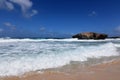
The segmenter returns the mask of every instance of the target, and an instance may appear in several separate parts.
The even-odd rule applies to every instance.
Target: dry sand
[[[88,67],[86,67],[82,70],[78,68],[70,68],[69,71],[71,72],[59,72],[52,70],[54,71],[50,70],[46,70],[42,73],[32,72],[30,72],[18,77],[17,76],[15,77],[16,76],[11,77],[13,76],[8,77],[0,78],[0,80],[120,80],[120,60],[115,60],[117,61],[108,62],[110,63],[99,64],[94,66]],[[75,70],[72,70],[73,69]]]

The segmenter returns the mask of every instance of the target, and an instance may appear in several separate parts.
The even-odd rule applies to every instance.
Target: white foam
[[[110,42],[110,43],[101,44],[97,45],[87,45],[87,46],[80,44],[82,43],[75,44],[70,42],[68,43],[64,43],[52,42],[51,43],[51,38],[49,41],[45,42],[41,42],[41,40],[39,40],[35,42],[28,42],[30,41],[29,39],[25,39],[19,42],[20,43],[16,42],[16,41],[20,41],[15,39],[15,41],[12,38],[10,43],[8,39],[8,41],[0,43],[0,49],[1,47],[0,53],[4,53],[5,54],[0,54],[0,76],[13,75],[18,75],[22,74],[26,72],[38,70],[50,68],[53,68],[65,65],[70,63],[70,61],[85,61],[89,58],[97,58],[113,56],[118,56],[119,54],[116,49],[116,48],[115,44]],[[73,41],[75,40],[71,40],[69,41]],[[52,38],[53,41],[57,41],[55,40],[53,40]],[[45,41],[44,39],[43,41]]]
[[[120,47],[120,44],[113,44],[117,47]]]
[[[109,39],[99,40],[89,39],[91,40],[86,39],[82,39],[84,40],[75,38],[61,39],[31,39],[27,38],[23,39],[18,39],[4,38],[0,38],[0,42],[17,42],[30,41],[38,41],[36,42],[41,41],[60,41],[73,42],[73,41],[80,42],[100,42],[113,41],[120,41],[120,38],[114,39]]]
[[[0,42],[16,42],[29,41],[38,41],[36,42],[41,41],[68,41],[66,42],[73,41],[78,41],[78,39],[77,38],[73,39],[74,38],[64,39],[28,39],[30,38],[22,39],[11,39],[7,38],[9,39],[0,38]]]

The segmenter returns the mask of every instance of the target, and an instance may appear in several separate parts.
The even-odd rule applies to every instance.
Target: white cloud
[[[11,10],[15,9],[14,8],[14,5],[10,2],[6,0],[0,0],[0,8]]]
[[[32,10],[31,12],[27,12],[27,14],[25,13],[23,13],[25,17],[29,17],[28,18],[33,16],[37,14],[39,12],[36,10]]]
[[[0,8],[5,9],[14,10],[15,8],[15,4],[19,6],[20,6],[22,12],[24,16],[29,17],[31,17],[37,14],[39,12],[36,10],[32,9],[33,3],[31,0],[0,0]]]
[[[29,0],[9,0],[12,2],[19,5],[21,8],[22,12],[24,12],[24,13],[29,9],[32,7],[33,3]]]
[[[32,10],[32,12],[30,16],[33,16],[37,14],[39,12],[36,10]]]
[[[88,13],[88,16],[96,16],[97,15],[96,11],[92,11],[89,15]]]
[[[5,21],[4,26],[8,27],[13,30],[16,29],[16,26],[10,23],[10,22],[6,22]]]

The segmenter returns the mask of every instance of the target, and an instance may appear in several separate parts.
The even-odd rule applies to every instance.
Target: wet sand
[[[12,76],[1,78],[0,79],[1,80],[120,80],[120,60],[117,60],[110,62],[96,65],[87,67],[82,67],[82,68],[78,66],[74,67],[68,67],[70,68],[65,70],[67,71],[62,71],[62,68],[61,71],[57,71],[53,69],[45,70],[43,71],[45,72],[30,72],[18,77],[19,76]]]

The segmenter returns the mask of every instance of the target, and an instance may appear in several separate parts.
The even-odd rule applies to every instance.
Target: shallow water
[[[18,75],[22,74],[26,72],[39,70],[51,68],[54,68],[67,65],[68,63],[69,65],[71,61],[76,61],[80,63],[84,63],[84,62],[90,65],[90,64],[97,63],[104,61],[108,61],[112,59],[114,59],[120,55],[120,39],[116,39],[98,40],[86,40],[68,39],[0,39],[0,76],[13,75]]]

